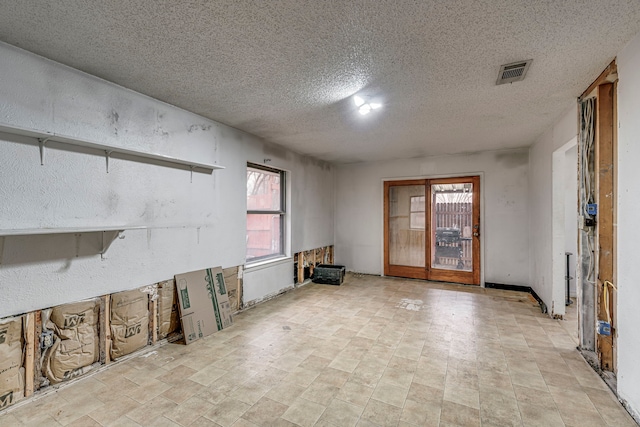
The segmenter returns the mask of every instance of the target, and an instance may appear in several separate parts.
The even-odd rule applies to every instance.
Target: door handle
[[[475,237],[479,237],[479,233],[478,232],[474,232],[473,235]]]
[[[479,224],[475,224],[473,227],[474,229],[473,236],[475,237],[479,237]]]

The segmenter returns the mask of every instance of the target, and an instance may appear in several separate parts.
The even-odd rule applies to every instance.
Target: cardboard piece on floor
[[[231,309],[221,266],[177,275],[175,277],[178,293],[180,316],[185,343],[188,344],[212,334],[232,324]]]

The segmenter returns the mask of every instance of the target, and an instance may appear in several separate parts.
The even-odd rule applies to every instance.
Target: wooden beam
[[[156,344],[158,339],[158,302],[157,298],[155,299],[149,299],[149,309],[151,316],[149,323],[150,333],[152,344]]]
[[[304,252],[299,252],[298,255],[298,283],[300,283],[304,282]]]
[[[100,362],[104,364],[110,363],[111,336],[110,325],[110,295],[101,296],[100,319],[100,347],[99,345],[100,353]]]
[[[25,329],[25,397],[29,397],[34,394],[35,362],[35,350],[36,346],[35,329],[36,321],[34,312],[30,312],[25,315],[25,323],[24,321]]]
[[[602,72],[581,95],[579,99],[583,99],[587,97],[599,86],[604,84],[608,82],[610,83],[613,81],[610,76],[617,75],[617,66],[615,58]]]
[[[40,389],[41,385],[41,379],[42,375],[41,371],[42,367],[41,362],[42,351],[40,345],[39,340],[42,333],[42,311],[38,309],[35,313],[35,339],[36,343],[34,356],[35,360],[34,373],[34,391]]]
[[[613,354],[613,336],[615,332],[615,312],[613,288],[604,286],[605,281],[613,282],[614,248],[613,243],[614,229],[613,212],[615,199],[614,186],[614,147],[614,104],[613,83],[605,83],[597,86],[596,125],[596,181],[598,210],[597,217],[598,252],[598,311],[598,319],[607,320],[607,311],[604,305],[605,299],[604,292],[607,292],[606,298],[608,302],[612,329],[610,336],[598,335],[597,340],[597,347],[600,360],[601,369],[611,371],[615,370]]]
[[[239,264],[238,268],[237,281],[237,304],[238,310],[242,309],[243,289],[243,266]]]

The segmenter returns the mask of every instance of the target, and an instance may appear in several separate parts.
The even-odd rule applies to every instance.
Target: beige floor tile
[[[371,387],[352,381],[347,381],[340,389],[337,395],[337,398],[346,402],[353,404],[357,406],[365,407],[370,397],[375,389]]]
[[[432,402],[441,405],[444,395],[444,389],[431,387],[418,383],[414,381],[411,385],[407,394],[407,398],[416,402],[424,403],[428,403]]]
[[[171,387],[160,395],[161,396],[178,404],[183,402],[193,396],[205,389],[205,387],[199,384],[187,379],[186,379],[172,385]]]
[[[211,365],[203,368],[187,378],[204,386],[208,386],[216,380],[226,374],[227,372],[226,370],[220,369],[215,366]]]
[[[246,403],[231,398],[227,398],[219,404],[212,407],[207,411],[205,412],[204,417],[218,424],[223,427],[229,427],[241,417],[251,406]]]
[[[283,380],[287,382],[290,382],[305,388],[309,386],[318,376],[321,372],[314,370],[310,370],[299,367],[297,367],[289,373]]]
[[[122,416],[137,408],[141,407],[141,404],[130,398],[125,396],[121,396],[104,405],[88,414],[93,419],[103,425],[107,425],[110,424]]]
[[[181,425],[190,425],[207,412],[212,406],[210,403],[198,397],[192,397],[178,405],[169,411],[164,411],[163,415],[167,418]]]
[[[200,417],[193,422],[189,427],[221,427],[220,425],[204,417]],[[252,423],[248,423],[247,427],[253,427]],[[243,427],[239,425],[238,425],[238,427]]]
[[[14,426],[18,426],[23,424],[11,413],[4,413],[6,414],[0,415],[0,425]]]
[[[159,380],[171,385],[176,385],[182,382],[186,378],[188,378],[197,372],[197,371],[181,364],[168,371],[163,374],[156,377]]]
[[[320,426],[360,425],[484,425],[588,425],[633,426],[633,421],[607,387],[576,350],[572,328],[539,312],[537,305],[520,293],[399,279],[350,275],[341,287],[310,284],[236,315],[234,326],[188,346],[181,344],[166,344],[143,356],[113,363],[110,367],[0,415],[0,426],[24,423],[31,425],[173,425],[177,422],[206,426],[291,426],[316,424]],[[403,299],[422,300],[420,311],[410,311],[398,306]]]
[[[326,406],[332,401],[339,391],[339,387],[316,380],[302,393],[301,397],[310,401]]]
[[[357,406],[335,398],[327,407],[319,420],[319,423],[323,423],[340,427],[348,427],[355,426],[359,419],[364,409],[364,407]]]
[[[29,422],[23,424],[23,426],[30,427],[59,427],[62,425],[59,423],[49,415],[44,415],[41,417],[33,420]]]
[[[325,406],[302,398],[298,398],[293,402],[282,416],[283,419],[296,424],[302,427],[309,427],[314,425],[318,420],[325,410]]]
[[[400,417],[400,421],[419,426],[438,426],[440,421],[441,404],[432,401],[430,402],[417,402],[407,398]]]
[[[101,427],[101,425],[96,421],[91,418],[87,415],[84,416],[75,420],[74,422],[67,424],[67,427]]]
[[[272,388],[261,383],[257,382],[253,378],[246,382],[245,382],[228,395],[235,399],[246,403],[252,405],[259,401],[259,400]]]
[[[292,383],[282,382],[276,386],[269,390],[265,396],[266,397],[281,403],[288,406],[307,389]]]
[[[480,397],[479,391],[472,388],[468,388],[455,383],[447,383],[444,392],[444,401],[450,402],[469,407],[478,410]]]
[[[158,417],[176,410],[177,404],[162,397],[159,396],[127,412],[126,416],[130,419],[141,425],[146,426],[152,425]]]
[[[55,420],[62,425],[67,425],[85,416],[95,410],[104,406],[105,404],[89,393],[85,395],[84,399],[79,398],[75,398],[73,402],[67,404],[59,407],[54,412],[50,413]]]
[[[258,426],[266,426],[274,424],[287,410],[288,406],[273,400],[266,397],[263,397],[244,413],[241,418],[250,422]]]
[[[349,380],[350,374],[347,372],[329,367],[323,369],[313,382],[320,382],[340,388],[343,385]]]
[[[400,387],[387,383],[382,383],[382,382],[377,385],[371,397],[371,398],[397,407],[402,408],[404,405],[405,400],[408,393],[408,389]]]
[[[125,392],[126,395],[140,403],[145,403],[172,388],[172,386],[159,380],[152,378],[147,385],[142,386],[138,389],[132,392],[131,391]]]
[[[447,401],[443,401],[440,418],[441,423],[448,423],[454,425],[474,427],[472,426],[480,426],[480,417],[479,410],[463,405]]]
[[[414,372],[408,372],[404,370],[388,367],[384,371],[382,376],[378,382],[393,385],[402,388],[408,389],[412,381],[414,376]]]
[[[398,423],[402,412],[401,408],[373,399],[370,399],[361,416],[361,419],[380,426],[393,426]]]
[[[360,362],[360,360],[343,357],[336,357],[329,365],[329,367],[347,372],[352,373]]]

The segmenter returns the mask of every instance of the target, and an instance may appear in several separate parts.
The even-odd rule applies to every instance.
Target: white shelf
[[[114,154],[118,154],[163,162],[170,164],[177,165],[187,166],[194,172],[212,173],[215,169],[224,169],[224,167],[216,164],[201,163],[159,154],[155,154],[142,151],[113,146],[75,138],[56,133],[40,132],[8,125],[0,124],[0,132],[36,138],[40,142],[41,158],[42,165],[44,162],[44,149],[46,142],[50,141],[65,144],[94,149],[103,151],[107,157],[107,166],[108,164],[108,158]]]
[[[0,236],[38,235],[49,234],[65,234],[84,233],[97,232],[120,231],[135,229],[146,229],[146,226],[129,226],[123,225],[121,226],[88,227],[73,227],[51,228],[14,229],[0,229]]]

